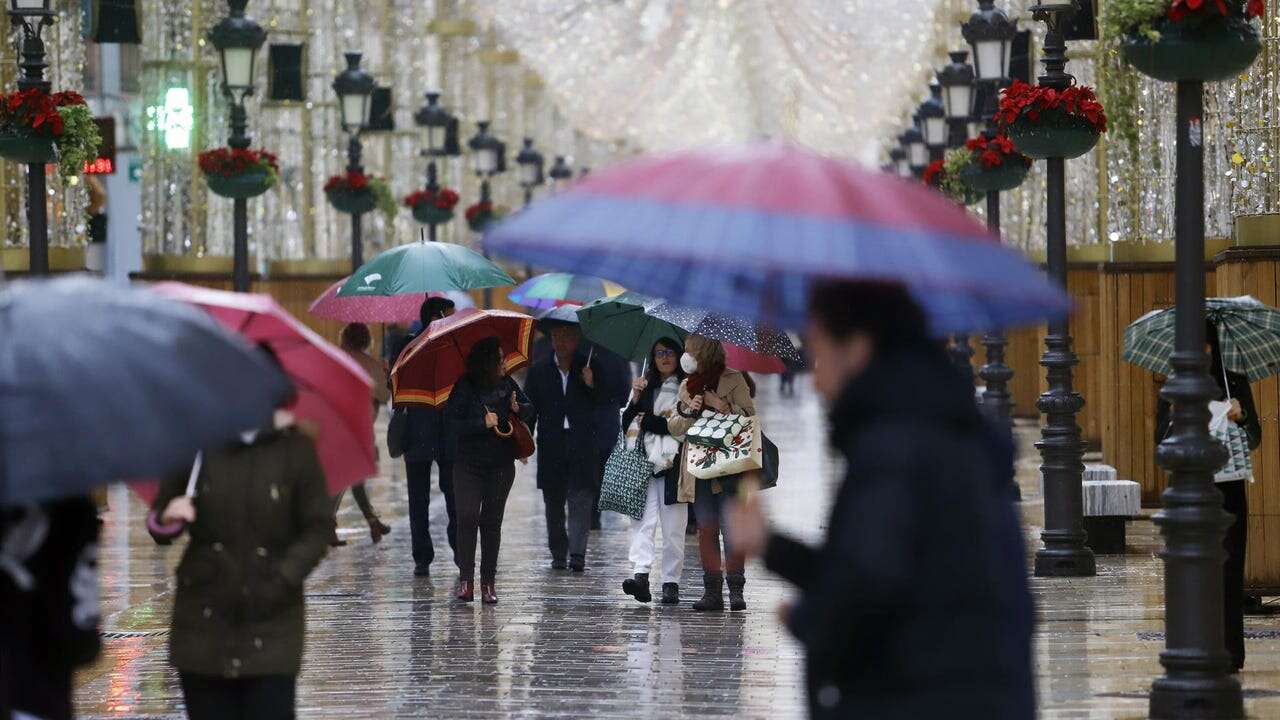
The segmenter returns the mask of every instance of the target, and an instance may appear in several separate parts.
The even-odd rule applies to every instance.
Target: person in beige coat
[[[692,502],[698,526],[699,550],[704,572],[704,596],[692,606],[698,611],[724,611],[724,584],[728,581],[731,610],[745,610],[745,592],[744,558],[731,547],[725,537],[722,556],[722,521],[725,501],[737,491],[738,476],[706,480],[696,479],[688,472],[685,460],[687,443],[680,457],[681,469],[677,499],[682,502]],[[725,351],[720,342],[696,335],[687,338],[681,364],[688,376],[680,385],[676,414],[667,421],[671,434],[681,438],[704,410],[748,416],[756,415],[748,379],[741,373],[725,367]]]

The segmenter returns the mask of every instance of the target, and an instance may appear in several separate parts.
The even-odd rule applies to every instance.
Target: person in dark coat
[[[477,341],[468,354],[466,375],[454,385],[448,407],[449,426],[456,435],[457,450],[454,491],[458,515],[458,549],[456,554],[460,571],[456,597],[463,602],[474,601],[475,551],[478,531],[481,545],[481,592],[483,604],[497,604],[496,581],[497,565],[505,507],[515,476],[515,445],[511,437],[513,419],[518,418],[527,424],[533,421],[534,409],[516,382],[503,373],[501,345],[495,336]]]
[[[446,535],[457,564],[457,525],[454,489],[454,457],[452,437],[446,422],[446,409],[418,403],[410,403],[403,406],[406,413],[404,456],[406,470],[412,552],[415,566],[414,576],[427,577],[436,553],[430,532],[430,492],[432,464],[436,464],[439,475],[438,483],[446,506],[447,524]],[[453,314],[454,302],[446,298],[430,297],[422,305],[420,311],[421,330],[406,336],[395,351],[396,360],[406,347],[433,322]]]
[[[1248,534],[1248,481],[1241,479],[1214,483],[1223,496],[1223,509],[1234,518],[1223,539],[1227,557],[1223,566],[1224,618],[1225,639],[1235,673],[1243,668],[1246,654],[1243,634],[1245,566]],[[1206,320],[1206,351],[1211,357],[1210,375],[1215,382],[1217,390],[1214,400],[1226,400],[1229,396],[1232,406],[1227,416],[1246,432],[1250,451],[1256,450],[1262,443],[1262,429],[1247,376],[1224,369],[1217,326]],[[1162,398],[1158,400],[1155,441],[1158,446],[1169,432],[1171,417],[1171,404]]]
[[[253,718],[257,720],[293,720],[297,676],[301,669],[305,632],[304,582],[326,553],[334,525],[332,505],[313,442],[286,414],[278,413],[274,426],[242,435],[240,443],[203,452],[194,499],[186,494],[190,470],[166,477],[151,508],[162,524],[184,524],[191,538],[178,568],[170,641],[170,661],[178,671],[190,720]],[[152,529],[159,542],[173,539]]]
[[[763,558],[768,568],[796,584],[801,594],[795,605],[782,610],[786,625],[805,647],[811,715],[816,718],[1023,720],[1034,717],[1031,641],[1033,614],[1018,516],[1007,492],[1013,471],[1014,451],[1009,431],[989,422],[976,408],[969,385],[939,344],[926,338],[924,316],[906,290],[896,286],[845,282],[819,285],[812,294],[809,335],[815,387],[830,403],[831,443],[847,460],[846,476],[836,495],[824,544],[816,549],[769,530],[757,500],[733,504],[728,523],[738,550]]]
[[[592,529],[601,529],[599,499],[605,465],[614,447],[618,435],[621,431],[620,413],[628,401],[633,377],[630,363],[623,357],[599,345],[594,345],[587,350],[597,371],[596,377],[598,405],[595,437],[597,458],[596,483],[593,502]]]
[[[554,352],[552,357],[532,367],[526,381],[526,391],[535,408],[534,426],[537,434],[537,481],[544,497],[549,549],[553,568],[583,572],[594,503],[598,462],[596,434],[599,406],[594,360],[589,364],[580,349],[581,334],[577,325],[565,323],[551,329]]]

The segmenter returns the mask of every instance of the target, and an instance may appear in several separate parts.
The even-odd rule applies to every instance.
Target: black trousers
[[[1248,518],[1247,481],[1218,482],[1217,487],[1223,494],[1223,509],[1236,518],[1227,530],[1224,540],[1227,558],[1224,564],[1224,625],[1226,645],[1235,668],[1242,668],[1245,661],[1245,650],[1243,632],[1243,603],[1245,572],[1245,559],[1248,535]]]
[[[496,579],[497,563],[501,540],[501,530],[507,501],[515,476],[514,463],[506,463],[496,467],[462,461],[457,464],[454,482],[454,492],[458,524],[456,558],[462,580],[474,581],[476,541],[478,531],[481,548],[480,578],[482,583],[492,583]]]
[[[439,485],[446,504],[448,541],[457,563],[457,524],[453,482],[454,462],[437,458],[423,462],[405,461],[409,507],[409,515],[413,558],[417,566],[429,566],[434,559],[434,547],[430,533],[430,496],[431,466],[434,461],[439,467]]]
[[[296,676],[286,675],[229,679],[188,673],[180,673],[180,680],[190,720],[294,720],[295,714]]]

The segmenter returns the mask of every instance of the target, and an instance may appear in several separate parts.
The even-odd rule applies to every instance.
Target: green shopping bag
[[[624,436],[620,433],[617,442],[608,459],[605,466],[599,501],[600,510],[617,512],[638,520],[643,517],[647,496],[648,484],[654,473],[654,467],[647,457],[640,442],[633,448],[628,447]]]

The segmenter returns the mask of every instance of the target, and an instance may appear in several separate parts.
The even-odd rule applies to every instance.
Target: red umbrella
[[[386,296],[371,295],[350,297],[338,297],[337,292],[350,278],[344,278],[331,286],[310,305],[309,312],[316,317],[344,322],[383,323],[409,323],[419,319],[420,306],[426,297],[444,297],[454,301],[456,308],[474,307],[474,303],[466,293],[456,291],[406,294]]]
[[[726,366],[731,369],[762,374],[783,374],[786,370],[786,366],[782,359],[775,356],[761,353],[757,353],[727,342],[721,342],[726,356]]]
[[[275,353],[297,391],[297,400],[290,410],[302,421],[314,424],[318,430],[316,449],[325,473],[330,494],[335,494],[376,474],[376,457],[373,438],[372,418],[369,408],[371,382],[366,373],[342,351],[326,341],[292,316],[268,295],[234,293],[175,283],[160,283],[153,288],[159,293],[200,307],[221,323],[255,343],[268,345]]]
[[[466,309],[432,324],[404,349],[391,374],[394,403],[414,403],[438,406],[446,403],[454,385],[464,375],[467,356],[475,343],[487,337],[498,337],[504,357],[503,370],[510,373],[529,364],[531,339],[534,323],[533,317],[511,311]]]

